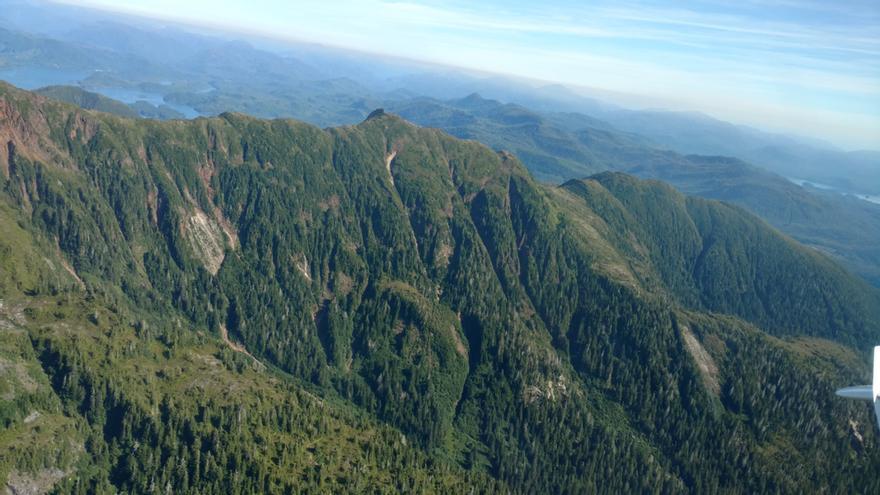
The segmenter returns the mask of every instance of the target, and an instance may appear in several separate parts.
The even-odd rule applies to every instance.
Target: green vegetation
[[[57,100],[71,103],[85,109],[105,112],[124,117],[136,118],[139,114],[126,104],[99,94],[87,91],[75,86],[49,86],[35,91],[35,93]]]
[[[39,485],[60,492],[371,492],[660,493],[877,491],[880,447],[870,408],[833,398],[834,387],[866,379],[865,348],[880,336],[880,294],[821,255],[802,247],[736,207],[682,196],[667,186],[612,173],[555,187],[538,184],[515,157],[377,112],[358,126],[322,130],[291,120],[264,121],[234,113],[191,121],[156,122],[89,112],[0,85],[0,136],[7,145],[0,154],[0,225],[5,235],[0,240],[0,329],[3,333],[0,450],[0,471],[9,486]]]
[[[616,129],[604,122],[576,113],[539,113],[515,104],[506,104],[472,95],[463,99],[443,102],[427,98],[418,98],[392,103],[389,108],[417,124],[440,128],[457,137],[477,140],[491,147],[514,152],[539,180],[559,183],[607,170],[624,172],[643,178],[664,180],[684,193],[729,202],[745,208],[799,241],[833,256],[849,269],[874,285],[880,285],[880,206],[838,194],[804,189],[781,177],[733,158],[711,156],[685,155],[661,149],[647,138]],[[759,151],[746,154],[755,163],[763,163]],[[641,122],[656,126],[670,117],[660,112],[655,123]],[[656,136],[662,129],[655,129],[644,136]],[[725,147],[732,156],[741,156],[735,151]]]

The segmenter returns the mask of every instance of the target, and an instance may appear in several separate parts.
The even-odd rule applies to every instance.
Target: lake
[[[89,90],[110,98],[129,104],[139,101],[145,101],[153,105],[158,106],[165,105],[181,113],[188,119],[196,118],[201,115],[198,111],[189,106],[173,103],[166,102],[161,94],[142,91],[138,89],[126,88],[102,87],[89,88]]]
[[[4,80],[18,87],[29,90],[33,90],[52,85],[68,85],[77,86],[95,71],[84,70],[80,71],[37,67],[15,67],[0,69],[0,80]],[[190,106],[166,102],[162,94],[147,92],[138,89],[115,87],[89,87],[88,90],[119,101],[129,104],[142,100],[156,106],[166,105],[184,115],[188,119],[196,118],[202,114]],[[214,88],[208,87],[206,91],[210,91]]]
[[[18,87],[29,90],[32,90],[52,85],[77,85],[79,81],[89,76],[93,72],[89,71],[82,71],[33,67],[16,67],[12,68],[4,68],[0,69],[0,79],[4,80]]]
[[[844,195],[852,196],[859,199],[876,204],[880,205],[880,196],[863,194],[840,190],[832,186],[815,182],[815,181],[793,178],[787,178],[789,181],[802,187],[811,187],[825,191],[834,192]]]

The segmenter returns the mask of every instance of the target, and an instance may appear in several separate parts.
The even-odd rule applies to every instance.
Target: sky
[[[492,0],[488,1],[380,0],[87,0],[91,6],[320,43],[486,71],[502,73],[630,95],[657,107],[679,110],[695,110],[738,123],[827,139],[847,149],[880,148],[880,0],[870,0],[604,1],[548,1]]]

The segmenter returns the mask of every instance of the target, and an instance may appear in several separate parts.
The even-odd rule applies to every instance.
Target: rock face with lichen
[[[202,211],[197,209],[184,226],[184,235],[188,241],[190,248],[198,260],[201,261],[207,271],[214,275],[218,272],[225,257],[225,240],[222,228]]]
[[[7,143],[0,192],[0,421],[0,473],[9,489],[69,492],[577,492],[846,492],[854,479],[875,489],[880,451],[869,410],[832,399],[837,384],[857,381],[866,367],[859,349],[880,337],[880,295],[823,256],[796,244],[738,208],[682,195],[667,185],[606,173],[552,187],[535,181],[515,156],[414,125],[380,111],[358,125],[324,130],[290,120],[264,121],[233,113],[194,121],[137,121],[81,110],[0,84],[0,135]]]
[[[44,469],[34,473],[23,473],[13,470],[7,475],[6,488],[7,495],[38,495],[49,493],[57,482],[65,477],[66,473],[58,469]]]

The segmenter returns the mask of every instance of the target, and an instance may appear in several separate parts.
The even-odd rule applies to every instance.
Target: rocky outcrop
[[[55,484],[66,476],[65,472],[56,468],[54,469],[43,469],[34,473],[26,473],[15,470],[11,471],[8,476],[6,482],[5,493],[9,495],[41,495],[50,492]]]
[[[225,257],[224,230],[215,220],[209,217],[201,209],[196,209],[188,220],[183,230],[190,247],[195,255],[212,275],[216,275]]]
[[[720,392],[719,371],[717,365],[712,357],[705,349],[688,327],[681,325],[680,328],[685,347],[696,363],[706,388],[713,394],[718,396]]]

